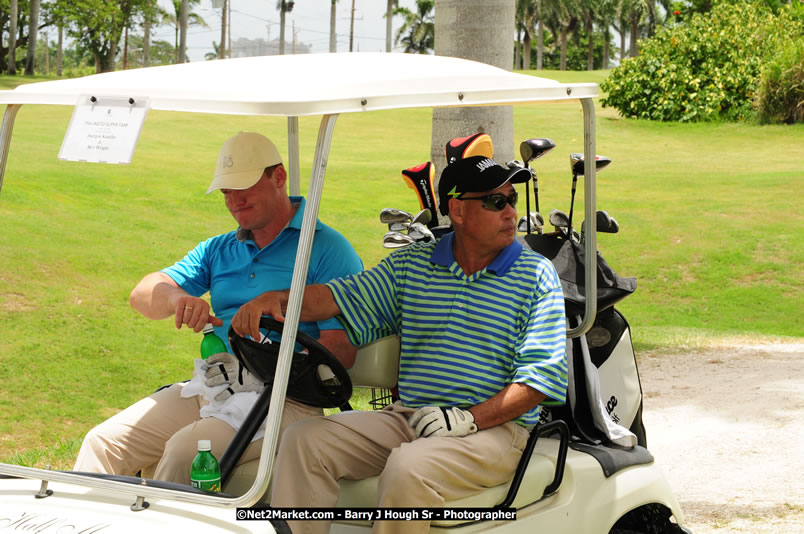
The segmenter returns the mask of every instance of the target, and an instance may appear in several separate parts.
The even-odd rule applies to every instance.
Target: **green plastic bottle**
[[[202,359],[206,359],[210,356],[217,353],[228,352],[225,343],[214,333],[214,329],[212,323],[207,323],[203,330],[204,336],[201,343],[200,351]]]
[[[210,440],[198,440],[198,453],[192,462],[190,478],[192,487],[213,492],[221,492],[221,474],[219,464],[217,460],[211,452],[211,444]]]

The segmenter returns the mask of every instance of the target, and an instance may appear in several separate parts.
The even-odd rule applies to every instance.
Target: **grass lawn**
[[[150,111],[131,165],[116,166],[65,162],[56,159],[72,110],[66,107],[23,106],[17,119],[0,201],[0,325],[0,381],[0,461],[69,468],[82,435],[92,426],[165,383],[188,378],[201,336],[141,317],[128,306],[128,293],[144,274],[172,264],[202,239],[234,228],[219,194],[204,196],[221,142],[239,130],[260,131],[284,144],[286,123],[277,118],[198,115]],[[620,221],[620,234],[599,236],[601,252],[620,274],[639,278],[638,291],[619,306],[629,320],[638,350],[697,345],[720,337],[803,337],[804,202],[799,194],[804,178],[804,126],[759,126],[743,124],[664,124],[619,118],[614,110],[597,108],[597,151],[614,161],[598,178],[598,205]],[[320,218],[350,238],[368,268],[385,256],[378,213],[385,206],[417,211],[416,196],[404,185],[399,171],[429,159],[431,111],[411,110],[340,116],[336,124]],[[578,103],[515,106],[515,140],[550,136],[559,147],[537,162],[541,210],[568,209],[571,180],[567,154],[582,150],[582,113]],[[319,119],[300,119],[303,189],[310,170]],[[601,81],[606,73],[539,73],[566,82]],[[0,77],[0,87],[8,88],[25,79]],[[581,214],[583,190],[579,187],[575,210]]]

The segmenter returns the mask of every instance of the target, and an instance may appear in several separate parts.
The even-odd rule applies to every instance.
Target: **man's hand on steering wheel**
[[[231,326],[237,334],[243,336],[247,335],[256,341],[260,341],[260,321],[263,316],[268,316],[272,317],[279,322],[284,322],[283,305],[286,306],[287,302],[287,293],[279,291],[270,291],[260,295],[243,305],[234,316],[231,322]]]

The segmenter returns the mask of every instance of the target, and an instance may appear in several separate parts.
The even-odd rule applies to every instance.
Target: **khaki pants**
[[[197,441],[202,438],[211,440],[213,454],[219,459],[236,433],[235,429],[227,423],[215,418],[200,418],[200,408],[207,403],[197,396],[186,398],[181,397],[182,384],[175,384],[141,400],[90,430],[84,439],[73,470],[133,476],[141,470],[146,477],[190,485],[190,465],[197,452]],[[321,409],[307,406],[288,400],[284,407],[280,433],[292,423],[304,418],[323,414]],[[260,457],[262,438],[250,443],[237,465]]]
[[[358,480],[379,475],[377,507],[443,507],[444,502],[472,495],[511,479],[529,435],[524,428],[512,422],[460,438],[446,437],[416,438],[406,420],[415,410],[397,403],[380,412],[348,412],[300,421],[287,429],[274,466],[272,507],[334,507],[338,499],[338,479]],[[425,533],[429,528],[429,521],[376,521],[372,533]],[[316,534],[329,532],[330,523],[325,521],[290,521],[293,534]]]

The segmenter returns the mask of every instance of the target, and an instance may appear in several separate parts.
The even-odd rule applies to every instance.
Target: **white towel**
[[[212,417],[222,420],[238,430],[260,395],[256,392],[241,392],[235,393],[223,401],[216,401],[215,397],[227,388],[226,384],[213,387],[206,386],[206,373],[209,367],[204,359],[196,359],[193,377],[182,389],[181,396],[185,398],[199,395],[210,403],[201,408],[200,413],[202,418]],[[260,439],[264,436],[265,424],[264,421],[251,441]]]

